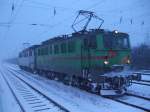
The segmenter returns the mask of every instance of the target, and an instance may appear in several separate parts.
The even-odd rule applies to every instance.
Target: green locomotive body
[[[77,75],[80,77],[84,77],[82,72],[87,72],[92,74],[93,75],[99,75],[111,70],[112,70],[113,65],[118,65],[129,64],[130,62],[130,50],[129,37],[128,35],[124,33],[106,32],[103,30],[95,30],[97,31],[92,31],[86,32],[87,34],[78,33],[71,36],[63,36],[48,40],[42,43],[42,45],[36,49],[37,55],[37,68],[39,69],[43,69],[49,71],[54,71],[71,75]]]
[[[115,31],[107,31],[100,29],[101,30],[97,29],[98,30],[94,30],[83,32],[74,33],[71,35],[66,35],[54,38],[48,40],[43,42],[40,46],[41,47],[36,48],[36,69],[39,73],[41,71],[46,73],[50,73],[48,77],[52,77],[52,74],[56,76],[57,73],[57,77],[64,81],[70,82],[74,84],[78,82],[91,83],[95,83],[99,85],[104,84],[109,79],[105,77],[104,74],[108,73],[116,69],[123,69],[124,65],[129,65],[130,63],[130,54],[131,48],[130,50],[129,36],[128,34]],[[121,89],[123,85],[119,85],[121,86],[117,89]],[[129,76],[124,76],[127,77]]]

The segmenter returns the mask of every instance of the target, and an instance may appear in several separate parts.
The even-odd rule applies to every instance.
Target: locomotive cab
[[[123,33],[116,31],[108,32],[104,30],[100,30],[92,31],[91,33],[87,34],[83,40],[83,45],[84,47],[81,46],[81,56],[84,58],[81,58],[82,63],[82,69],[84,70],[84,74],[83,75],[85,79],[87,75],[88,80],[92,81],[92,84],[97,84],[97,86],[94,86],[96,91],[97,88],[101,89],[99,90],[101,95],[121,95],[125,93],[126,89],[127,86],[131,85],[131,81],[132,79],[128,76],[131,74],[122,74],[124,70],[125,66],[130,66],[130,51],[129,35],[125,33]],[[93,35],[93,31],[95,35]]]
[[[130,64],[130,50],[129,35],[124,33],[121,33],[117,31],[112,31],[114,32],[109,32],[103,35],[105,36],[103,37],[104,43],[104,50],[105,48],[108,52],[107,58],[104,62],[104,66],[108,67],[110,68],[110,72],[105,73],[104,75],[106,78],[105,83],[108,85],[103,87],[104,89],[105,90],[101,90],[101,94],[104,95],[116,95],[116,94],[120,95],[125,93],[126,89],[127,86],[131,85],[131,78],[129,78],[129,74],[125,74],[123,73],[124,69],[125,66],[129,66]],[[107,60],[107,64],[106,62]],[[106,88],[108,89],[105,89]]]
[[[104,50],[105,48],[108,52],[108,58],[110,58],[106,61],[108,61],[107,64],[104,60],[104,64],[107,65],[112,66],[113,70],[116,67],[120,67],[118,66],[113,66],[114,64],[117,65],[123,65],[128,64],[129,66],[130,62],[130,50],[129,35],[125,33],[121,33],[117,31],[112,31],[114,32],[109,32],[105,34],[104,34],[103,38],[104,44]]]

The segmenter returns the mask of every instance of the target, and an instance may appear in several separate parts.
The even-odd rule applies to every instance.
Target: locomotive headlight
[[[118,31],[116,30],[113,32],[118,33]]]
[[[129,65],[131,63],[129,59],[128,58],[127,62]]]
[[[108,65],[109,63],[106,59],[104,62],[105,65]]]

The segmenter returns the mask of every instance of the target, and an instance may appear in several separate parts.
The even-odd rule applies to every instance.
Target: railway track
[[[24,80],[16,75],[16,74],[10,71],[8,71],[12,74],[6,77],[2,71],[1,72],[1,73],[3,77],[11,91],[13,95],[20,107],[22,112],[42,112],[40,111],[45,112],[69,112],[69,110],[64,107],[53,100],[41,92],[37,89],[35,88]]]
[[[142,85],[149,86],[150,86],[150,83],[148,82],[142,82],[144,81],[136,82],[135,81],[131,83]]]
[[[150,81],[148,80],[141,80],[142,82],[146,82],[150,83]]]
[[[123,97],[119,98],[105,97],[106,98],[110,99],[117,102],[130,106],[136,108],[143,110],[143,111],[150,112],[150,107],[148,108],[148,103],[149,105],[150,103],[149,98],[142,97],[137,95],[127,93],[127,95],[126,93]],[[139,101],[145,101],[143,102],[147,103],[147,105],[146,106],[139,103],[137,102]],[[134,99],[132,98],[136,99],[134,101],[130,101],[130,99]]]
[[[8,82],[4,76],[3,71],[2,73],[0,69],[0,72],[2,76],[9,88],[12,94],[15,99],[21,110],[21,112],[25,112],[25,110],[22,105],[20,101],[17,97],[15,93]]]
[[[112,100],[126,105],[136,108],[149,112],[147,111],[150,111],[150,109],[148,108],[146,108],[141,105],[133,104],[130,102],[130,103],[120,99],[116,98],[104,97],[107,98],[108,98]],[[147,102],[149,102],[150,98],[145,97],[133,94],[129,93],[124,94],[128,97],[133,97],[143,100]],[[25,75],[20,72],[16,70],[10,69],[17,73],[22,74],[24,77]]]
[[[125,95],[132,96],[143,99],[149,101],[150,101],[150,98],[141,96],[134,94],[130,93],[126,93]]]
[[[145,75],[150,76],[150,71],[147,73],[142,73],[142,75]]]

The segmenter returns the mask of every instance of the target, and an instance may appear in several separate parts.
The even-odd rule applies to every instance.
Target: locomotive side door
[[[94,52],[97,48],[97,39],[96,35],[92,34],[94,35],[89,35],[89,36],[83,39],[83,43],[81,49],[81,67],[83,71],[82,72],[82,73],[84,77],[84,73],[88,78],[88,75],[92,69],[91,69],[93,65],[92,64],[93,62],[92,61],[94,58],[95,54],[95,52]],[[92,54],[93,52],[94,54]]]
[[[84,38],[83,41],[83,43],[81,47],[81,64],[82,74],[84,78],[85,78],[89,77],[86,75],[88,75],[91,64],[91,56],[89,42],[89,38]]]

